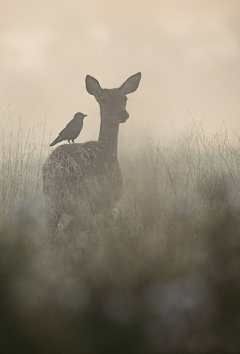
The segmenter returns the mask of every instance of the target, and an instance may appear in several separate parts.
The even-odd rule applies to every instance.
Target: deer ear
[[[86,78],[86,88],[89,94],[96,96],[99,96],[101,94],[102,90],[102,89],[98,81],[93,77],[89,75],[87,75]]]
[[[120,87],[120,89],[124,95],[127,95],[133,92],[138,88],[141,77],[141,73],[140,72],[128,78]]]

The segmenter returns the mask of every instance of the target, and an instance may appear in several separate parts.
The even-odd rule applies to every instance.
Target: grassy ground
[[[44,205],[41,190],[41,167],[49,152],[44,145],[44,137],[33,145],[31,134],[22,134],[6,139],[2,136],[0,144],[0,163],[1,167],[0,184],[0,224],[1,228],[0,249],[0,302],[1,352],[8,353],[191,353],[238,353],[240,349],[239,331],[240,319],[240,224],[239,220],[240,192],[240,150],[238,140],[235,144],[229,142],[227,131],[208,138],[197,126],[173,143],[149,143],[133,151],[120,147],[120,161],[124,178],[124,193],[118,206],[122,211],[118,218],[89,215],[92,221],[91,231],[82,232],[71,241],[63,232],[64,219],[59,225],[56,246],[51,246],[44,224]]]

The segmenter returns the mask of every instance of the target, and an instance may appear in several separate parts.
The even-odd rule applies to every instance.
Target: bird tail
[[[48,146],[53,146],[62,141],[62,137],[61,139],[60,135]]]

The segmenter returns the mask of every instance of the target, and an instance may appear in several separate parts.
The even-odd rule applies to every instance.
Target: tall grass
[[[1,166],[0,189],[1,236],[0,241],[0,298],[2,338],[1,342],[2,352],[21,353],[131,353],[238,353],[240,348],[239,332],[240,314],[240,253],[239,224],[240,152],[239,143],[230,143],[227,130],[209,137],[196,125],[175,143],[150,143],[135,150],[120,147],[119,156],[124,178],[124,191],[117,207],[122,211],[117,217],[89,214],[91,228],[70,239],[60,224],[58,229],[57,242],[53,248],[44,226],[44,206],[41,189],[41,167],[48,153],[45,143],[44,126],[42,137],[39,144],[32,143],[31,133],[24,136],[20,128],[17,136],[6,139],[3,133],[0,143],[0,162]]]
[[[3,221],[7,221],[14,220],[16,213],[25,208],[29,208],[38,206],[42,198],[42,181],[41,172],[43,163],[48,155],[49,151],[46,145],[45,128],[45,121],[43,125],[39,125],[32,129],[26,130],[21,126],[21,120],[19,120],[17,129],[13,132],[7,133],[3,130],[0,136],[0,168],[1,172],[0,177],[0,219]]]

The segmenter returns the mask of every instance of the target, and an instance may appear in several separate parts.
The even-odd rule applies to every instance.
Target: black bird
[[[74,144],[74,140],[77,138],[81,131],[82,130],[84,117],[88,116],[79,112],[75,114],[73,118],[59,134],[57,138],[49,145],[52,146],[53,146],[62,141],[67,140],[70,144],[70,139]]]

